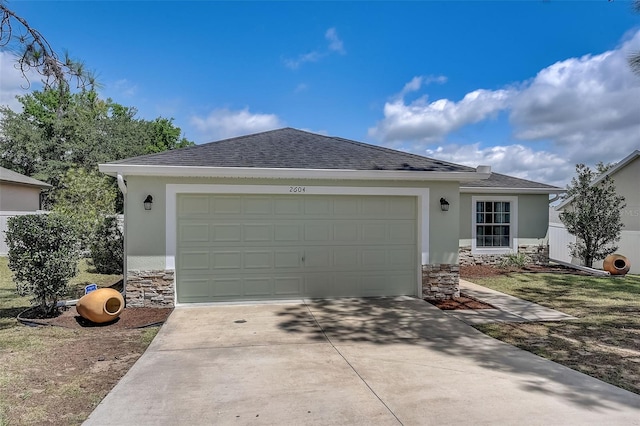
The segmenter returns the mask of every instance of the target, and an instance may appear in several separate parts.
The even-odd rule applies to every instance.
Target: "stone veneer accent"
[[[174,271],[164,270],[153,270],[147,271],[129,270],[127,274],[126,291],[126,305],[132,307],[174,307],[174,294],[175,290],[174,281]]]
[[[455,264],[434,264],[432,265],[422,265],[422,294],[424,299],[429,300],[441,300],[450,299],[460,296],[459,279],[459,265]]]
[[[499,264],[504,255],[502,254],[472,254],[472,248],[468,246],[459,248],[459,263],[464,266],[475,265],[495,265]],[[548,264],[549,260],[549,245],[522,245],[518,247],[518,253],[522,253],[526,255],[528,259],[528,263],[537,265]]]

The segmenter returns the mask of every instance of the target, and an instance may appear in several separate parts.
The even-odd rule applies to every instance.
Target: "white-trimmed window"
[[[512,252],[517,246],[517,197],[504,197],[476,196],[472,198],[473,207],[472,230],[472,251],[477,253],[500,254]]]

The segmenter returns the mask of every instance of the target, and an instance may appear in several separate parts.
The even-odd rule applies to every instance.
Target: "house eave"
[[[460,191],[462,193],[470,193],[493,194],[557,194],[562,193],[567,191],[565,189],[557,188],[517,188],[495,187],[467,187],[461,186]]]
[[[488,179],[491,173],[487,173],[475,171],[463,172],[419,171],[361,170],[329,169],[300,169],[266,168],[216,167],[168,166],[133,165],[128,164],[99,164],[99,170],[103,173],[113,176],[120,174],[124,176],[188,177],[242,178],[298,179],[323,179],[346,180],[389,180],[420,181],[452,181],[465,182]]]

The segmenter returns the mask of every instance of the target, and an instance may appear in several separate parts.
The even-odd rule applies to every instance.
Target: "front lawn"
[[[114,329],[107,327],[76,329],[57,327],[27,327],[16,322],[16,315],[30,306],[28,298],[17,296],[6,257],[0,257],[0,366],[0,425],[23,424],[81,424],[101,400],[144,351],[157,332],[158,327],[143,329]],[[72,287],[80,287],[95,282],[101,286],[110,284],[118,280],[118,276],[92,274],[84,261],[80,266],[80,274],[72,280]]]
[[[598,278],[578,275],[546,273],[542,274],[512,273],[507,275],[467,279],[478,284],[570,314],[579,319],[571,321],[481,325],[476,327],[484,333],[513,345],[630,391],[640,394],[640,276]]]

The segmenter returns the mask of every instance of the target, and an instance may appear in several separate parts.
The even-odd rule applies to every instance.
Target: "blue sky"
[[[376,144],[467,165],[490,164],[495,171],[562,186],[569,182],[576,163],[616,162],[640,147],[640,78],[631,73],[625,61],[630,51],[640,50],[640,15],[631,13],[631,3],[619,1],[381,2],[316,2],[26,1],[13,0],[8,5],[43,33],[55,49],[82,60],[98,74],[102,95],[122,104],[137,107],[141,118],[173,117],[186,137],[198,143],[287,126]],[[16,107],[13,96],[24,91],[5,51],[0,62],[0,102]]]

